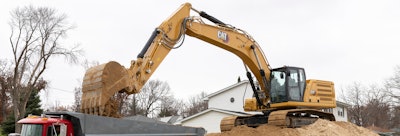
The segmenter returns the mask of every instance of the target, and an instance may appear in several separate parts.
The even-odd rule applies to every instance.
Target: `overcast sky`
[[[381,83],[392,74],[395,66],[400,64],[400,7],[400,1],[396,0],[256,0],[237,1],[227,0],[204,0],[190,1],[195,9],[204,11],[226,23],[245,30],[253,36],[263,49],[270,64],[273,68],[285,65],[302,67],[306,70],[307,78],[333,81],[337,91],[353,82],[360,82],[367,85]],[[130,60],[135,59],[154,29],[156,27],[182,4],[187,1],[178,0],[174,1],[168,0],[151,1],[147,0],[140,1],[126,0],[113,1],[89,0],[22,0],[1,0],[0,5],[0,59],[11,59],[11,49],[8,39],[10,32],[8,24],[10,17],[9,12],[17,7],[21,7],[31,4],[35,6],[48,6],[68,15],[68,21],[77,26],[74,30],[70,31],[63,45],[70,46],[80,44],[85,53],[85,59],[102,63],[114,60],[129,68]],[[168,82],[175,97],[185,99],[203,91],[210,93],[217,91],[237,82],[238,75],[245,80],[245,71],[242,61],[232,54],[200,40],[187,36],[182,47],[171,52],[150,79],[156,79]],[[47,98],[43,97],[44,105],[51,105],[57,101],[64,105],[73,103],[73,88],[81,86],[80,81],[85,73],[84,68],[78,65],[71,66],[59,57],[52,60],[44,77],[50,84],[48,91]]]

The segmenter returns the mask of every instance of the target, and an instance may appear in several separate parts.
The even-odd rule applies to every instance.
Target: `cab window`
[[[22,125],[21,136],[38,136],[42,135],[42,125],[40,124],[24,124]]]
[[[289,100],[296,101],[302,101],[303,99],[302,100],[304,93],[305,85],[306,83],[305,78],[305,74],[303,69],[290,69],[289,72],[287,80],[288,84],[288,88]]]
[[[271,101],[273,103],[283,102],[287,101],[286,84],[286,75],[284,71],[272,71],[271,76],[271,91],[270,89]]]

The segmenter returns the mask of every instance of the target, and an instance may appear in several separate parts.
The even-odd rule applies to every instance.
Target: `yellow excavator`
[[[223,22],[205,12],[194,9],[190,3],[183,3],[179,9],[154,30],[152,34],[142,50],[137,56],[137,60],[132,60],[130,68],[125,68],[118,63],[113,61],[88,69],[85,74],[82,89],[82,102],[81,111],[84,113],[103,116],[118,117],[117,111],[118,105],[115,95],[119,93],[124,93],[131,94],[138,93],[167,55],[171,49],[175,49],[181,46],[186,35],[194,37],[219,47],[236,55],[243,61],[249,82],[254,93],[254,97],[245,100],[244,111],[258,111],[264,114],[245,116],[233,116],[224,118],[221,122],[221,131],[230,131],[234,126],[245,125],[252,127],[256,127],[262,124],[270,124],[285,127],[297,127],[310,124],[314,122],[319,118],[335,121],[335,119],[332,113],[324,112],[320,109],[336,107],[334,86],[333,82],[320,80],[306,80],[305,72],[303,68],[285,66],[273,69],[270,67],[265,55],[256,41],[245,31]],[[190,16],[191,11],[197,12],[200,16]],[[207,24],[202,20],[206,19],[213,23]]]

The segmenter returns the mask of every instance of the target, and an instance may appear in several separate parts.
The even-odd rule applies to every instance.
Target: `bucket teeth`
[[[97,115],[108,116],[114,116],[112,117],[119,116],[115,114],[119,106],[114,104],[116,103],[112,98],[116,93],[125,91],[129,86],[130,81],[128,73],[126,69],[117,62],[112,61],[107,63],[97,66],[91,68],[86,71],[83,82],[82,87],[82,102],[81,111],[84,113]]]

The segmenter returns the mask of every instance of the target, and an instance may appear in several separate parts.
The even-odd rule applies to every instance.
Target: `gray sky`
[[[400,64],[399,60],[400,30],[400,1],[396,0],[269,0],[258,1],[254,0],[243,1],[221,0],[210,0],[190,1],[195,9],[202,10],[227,23],[247,31],[255,38],[264,51],[268,60],[273,68],[285,65],[302,67],[306,69],[307,78],[335,81],[337,93],[343,87],[356,81],[366,84],[380,83],[391,75],[395,66]],[[118,1],[80,0],[20,0],[6,1],[2,0],[0,4],[0,57],[11,59],[11,48],[8,40],[10,29],[7,23],[10,17],[9,12],[13,9],[31,4],[35,6],[48,6],[68,15],[68,20],[77,26],[74,30],[70,31],[69,36],[64,43],[69,46],[80,44],[85,53],[85,57],[89,60],[105,63],[112,60],[116,61],[128,68],[131,59],[135,59],[153,30],[182,4],[187,1],[180,0],[172,1],[142,1],[122,0]],[[185,42],[181,48],[173,50],[153,75],[151,79],[158,79],[169,83],[172,91],[177,98],[185,99],[202,91],[211,93],[235,83],[238,76],[245,80],[245,72],[242,60],[230,53],[199,40],[191,37],[186,37]],[[47,97],[43,100],[46,105],[53,104],[57,101],[64,105],[73,103],[73,89],[79,86],[85,71],[81,66],[71,66],[64,62],[60,57],[52,61],[44,78],[51,82]]]

